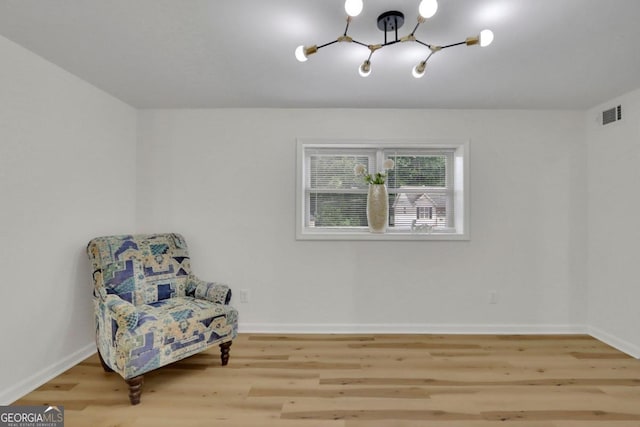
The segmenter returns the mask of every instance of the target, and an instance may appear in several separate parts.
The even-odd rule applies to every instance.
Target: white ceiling
[[[305,63],[296,62],[293,53],[297,45],[325,44],[343,33],[346,22],[342,0],[0,0],[0,34],[138,108],[276,107],[453,108],[531,108],[586,109],[640,86],[640,0],[439,0],[439,12],[419,28],[415,36],[427,43],[441,45],[458,42],[488,27],[495,32],[495,42],[487,48],[461,46],[444,50],[431,57],[426,76],[417,80],[410,76],[411,67],[426,57],[426,48],[412,42],[387,46],[372,56],[373,73],[366,79],[359,76],[356,69],[369,53],[367,48],[351,43],[340,43],[321,49]],[[409,33],[415,24],[418,0],[365,0],[364,12],[352,21],[349,33],[353,38],[368,44],[382,43],[384,34],[376,26],[377,15],[388,10],[401,10],[407,18],[399,36]]]

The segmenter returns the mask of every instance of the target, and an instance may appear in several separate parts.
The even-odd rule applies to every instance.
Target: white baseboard
[[[640,347],[629,342],[619,338],[606,332],[594,327],[588,326],[588,333],[595,338],[627,354],[637,359],[640,359]]]
[[[54,378],[93,354],[98,350],[93,342],[78,350],[62,360],[30,376],[12,387],[0,392],[0,405],[4,406],[9,405],[53,378]]]
[[[522,324],[518,325],[488,324],[483,325],[471,324],[307,324],[259,323],[239,323],[239,329],[240,333],[305,333],[312,334],[316,333],[339,334],[392,333],[397,334],[586,334],[588,329],[583,325],[534,325]]]

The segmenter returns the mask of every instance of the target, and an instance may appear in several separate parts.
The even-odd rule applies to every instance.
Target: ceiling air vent
[[[619,106],[603,111],[602,114],[602,124],[605,125],[622,119],[622,110],[621,105],[617,105]]]

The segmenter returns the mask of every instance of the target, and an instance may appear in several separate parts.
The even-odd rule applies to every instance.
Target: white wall
[[[7,404],[95,351],[90,274],[84,249],[89,239],[96,235],[133,229],[135,214],[135,153],[137,119],[135,110],[8,40],[0,37],[0,262],[2,281],[0,288],[0,334],[2,341],[0,356],[0,404]]]
[[[593,335],[635,356],[640,357],[640,217],[640,89],[593,108],[587,113],[588,145],[588,222],[589,230],[588,275],[589,279],[588,320]],[[602,111],[622,104],[623,120],[603,126],[600,120]]]
[[[204,279],[229,282],[235,291],[250,290],[250,304],[239,304],[241,328],[246,331],[375,331],[558,332],[583,330],[586,318],[586,250],[584,114],[580,112],[552,111],[342,110],[223,109],[219,110],[146,110],[139,113],[137,228],[142,231],[182,231],[191,247],[193,269]],[[295,241],[295,137],[348,138],[462,138],[471,140],[471,240],[467,242]],[[498,304],[488,305],[490,290],[498,291]]]

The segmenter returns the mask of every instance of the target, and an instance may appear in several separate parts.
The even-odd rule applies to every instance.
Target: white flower
[[[366,171],[366,167],[362,164],[357,164],[354,169],[354,172],[356,176],[360,176],[364,175]]]
[[[395,163],[392,159],[386,159],[383,164],[383,168],[386,170],[390,170],[394,169]]]

